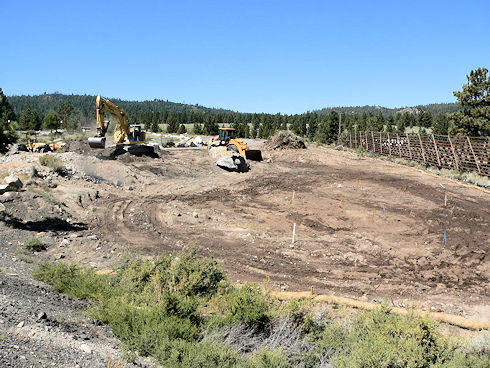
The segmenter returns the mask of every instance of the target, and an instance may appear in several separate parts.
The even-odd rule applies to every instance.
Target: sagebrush
[[[52,285],[55,290],[76,297],[90,299],[94,304],[87,314],[111,326],[112,330],[123,342],[127,349],[142,356],[152,356],[165,367],[306,367],[384,367],[388,368],[409,367],[489,367],[490,359],[483,349],[471,349],[451,343],[437,332],[436,325],[423,318],[411,315],[401,316],[390,313],[389,309],[359,313],[355,319],[334,320],[313,315],[307,303],[296,302],[284,303],[274,300],[254,284],[235,286],[228,282],[224,272],[215,260],[199,258],[194,249],[175,256],[166,255],[150,260],[134,260],[124,264],[113,274],[97,275],[93,269],[60,263],[44,263],[35,272],[33,276]]]

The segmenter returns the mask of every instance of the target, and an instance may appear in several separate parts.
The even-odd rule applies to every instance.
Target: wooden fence
[[[382,132],[350,132],[342,143],[352,148],[363,148],[381,155],[393,156],[411,160],[430,166],[468,172],[476,172],[481,175],[490,176],[490,137],[469,137],[410,133],[405,134]]]

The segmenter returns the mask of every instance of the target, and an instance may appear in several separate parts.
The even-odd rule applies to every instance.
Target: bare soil
[[[45,231],[41,235],[51,247],[38,257],[86,263],[101,269],[110,268],[125,258],[157,255],[163,252],[177,252],[187,246],[196,246],[202,255],[211,255],[218,259],[233,280],[261,282],[276,290],[308,290],[369,300],[384,300],[396,306],[410,305],[458,314],[481,321],[490,321],[489,300],[490,194],[477,188],[385,161],[361,158],[351,153],[313,146],[305,150],[263,151],[264,162],[251,162],[251,172],[238,174],[219,169],[204,150],[180,150],[159,152],[160,158],[134,158],[124,155],[109,159],[85,150],[82,143],[73,152],[56,153],[66,164],[72,174],[62,177],[48,173],[44,178],[34,179],[26,191],[15,195],[27,200],[12,200],[4,203],[20,223],[1,229],[6,233],[20,228],[27,233]],[[17,173],[37,161],[37,153],[8,156],[0,165],[0,171],[8,169]],[[53,196],[59,204],[40,196],[32,199],[36,188]],[[58,186],[47,190],[42,183],[53,182]],[[292,230],[296,223],[297,240],[292,244]],[[443,205],[446,190],[447,206]]]

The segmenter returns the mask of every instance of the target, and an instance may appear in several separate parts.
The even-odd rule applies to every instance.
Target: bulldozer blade
[[[245,157],[247,160],[258,161],[262,161],[262,157],[261,150],[253,149],[255,150],[246,150],[245,153]]]
[[[105,147],[106,138],[104,137],[92,137],[87,139],[90,147],[93,148],[100,148],[104,149]]]

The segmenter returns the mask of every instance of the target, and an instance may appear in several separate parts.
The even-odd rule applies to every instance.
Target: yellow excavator
[[[114,132],[114,143],[118,146],[127,146],[144,143],[146,138],[146,133],[141,129],[141,125],[134,124],[130,124],[126,113],[120,108],[109,100],[99,95],[96,98],[97,135],[88,139],[89,145],[92,148],[105,148],[106,138],[105,136],[110,122],[104,119],[104,113],[107,111],[116,117],[119,122],[119,126],[116,126]],[[152,148],[147,146],[145,147]]]
[[[246,142],[236,137],[236,129],[232,128],[219,128],[218,136],[212,137],[206,147],[208,149],[214,146],[226,146],[228,150],[232,150],[238,153],[247,159],[258,161],[262,161],[262,154],[260,150],[254,149],[249,149]]]

